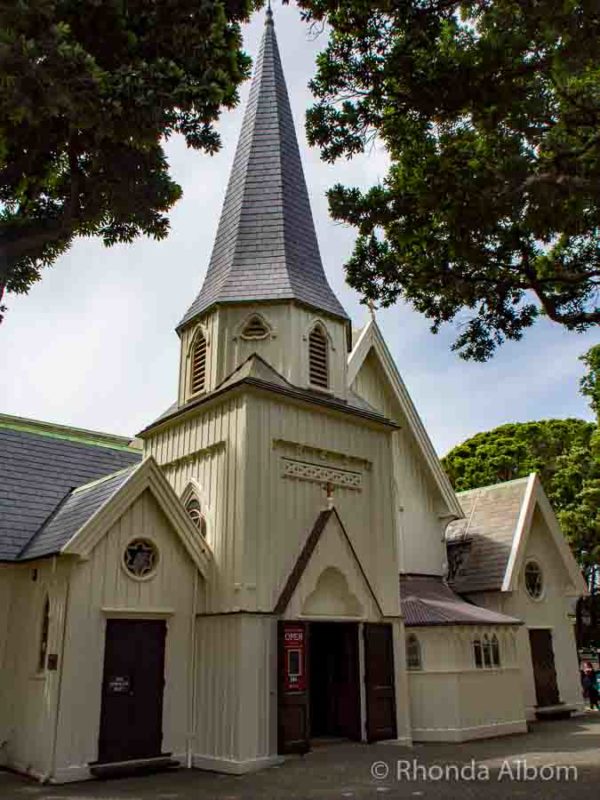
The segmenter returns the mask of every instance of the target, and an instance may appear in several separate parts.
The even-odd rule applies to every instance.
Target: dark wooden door
[[[542,629],[530,629],[529,633],[533,666],[537,703],[538,707],[554,706],[560,703],[557,681],[551,631]]]
[[[102,763],[155,757],[161,755],[162,733],[162,713],[164,682],[164,660],[166,625],[164,621],[150,620],[129,620],[111,619],[107,620],[98,761]]]
[[[309,693],[310,709],[310,738],[316,738],[327,736],[360,739],[360,698],[358,644],[358,623],[310,622],[309,627],[310,651],[309,673],[310,677]]]
[[[367,623],[364,628],[365,663],[366,707],[367,715],[366,726],[367,740],[371,742],[396,738],[397,734],[396,729],[395,680],[393,648],[393,632],[391,624]]]
[[[337,710],[337,721],[339,735],[355,740],[360,740],[361,736],[360,721],[360,695],[359,672],[358,635],[358,623],[338,623],[342,631],[340,652],[339,679],[337,686],[338,705]]]
[[[304,753],[309,750],[310,724],[309,701],[309,691],[308,624],[303,622],[278,622],[278,753]]]

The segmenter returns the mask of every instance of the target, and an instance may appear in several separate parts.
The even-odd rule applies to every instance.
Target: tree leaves
[[[367,191],[337,185],[328,192],[331,216],[356,227],[359,234],[352,259],[346,266],[349,283],[366,297],[387,306],[402,297],[431,320],[433,332],[452,320],[461,327],[453,348],[464,358],[485,361],[505,339],[518,339],[542,314],[575,332],[600,323],[600,71],[597,56],[600,39],[600,17],[591,2],[544,0],[523,4],[508,0],[415,0],[341,3],[334,0],[300,0],[308,21],[327,20],[331,31],[327,47],[317,60],[317,74],[310,85],[317,101],[307,114],[307,135],[328,161],[361,153],[376,136],[387,146],[392,162],[384,184]]]
[[[250,59],[241,49],[240,25],[261,0],[174,0],[111,2],[92,0],[0,0],[0,301],[5,290],[24,294],[40,276],[41,268],[54,262],[70,245],[76,236],[100,236],[106,245],[130,241],[143,234],[159,239],[168,235],[168,211],[181,195],[181,189],[170,177],[162,143],[169,135],[182,134],[189,146],[213,154],[221,144],[214,126],[222,108],[238,103],[237,87],[249,75]]]

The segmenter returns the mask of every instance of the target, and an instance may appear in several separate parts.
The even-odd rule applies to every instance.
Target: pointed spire
[[[346,320],[347,315],[328,284],[322,265],[286,86],[274,29],[272,9],[268,6],[264,32],[213,250],[202,289],[180,324],[180,328],[218,303],[294,300]]]

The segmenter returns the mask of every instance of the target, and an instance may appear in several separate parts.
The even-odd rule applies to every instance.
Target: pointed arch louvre
[[[207,341],[203,331],[199,329],[195,337],[192,347],[190,369],[190,394],[195,395],[205,391],[206,383],[207,351]]]
[[[329,388],[329,361],[328,342],[327,337],[321,325],[317,324],[313,328],[309,334],[308,341],[309,381],[311,385],[326,389]]]

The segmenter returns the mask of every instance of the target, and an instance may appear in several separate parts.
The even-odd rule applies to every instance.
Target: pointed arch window
[[[195,395],[205,391],[206,383],[207,351],[207,340],[202,330],[198,330],[192,347],[191,356],[190,379],[190,394]]]
[[[40,629],[39,643],[38,648],[38,654],[37,669],[39,673],[45,671],[47,658],[49,631],[50,611],[49,597],[46,596],[44,603]]]
[[[491,647],[492,663],[493,667],[499,668],[501,666],[500,647],[499,641],[497,635],[493,634],[491,641]]]
[[[202,512],[202,508],[200,502],[197,497],[193,495],[190,497],[185,506],[186,511],[192,522],[205,539],[207,530],[205,515]]]
[[[484,635],[483,640],[483,658],[484,665],[487,669],[492,666],[492,652],[490,638],[486,635]]]
[[[483,667],[483,656],[482,643],[480,638],[476,637],[473,642],[473,651],[475,667],[479,669]]]
[[[325,389],[329,388],[329,350],[327,336],[321,325],[317,324],[311,331],[308,338],[309,381],[311,385]]]
[[[241,333],[241,337],[246,340],[261,340],[266,338],[270,335],[270,330],[263,318],[259,314],[254,314],[245,323]]]
[[[407,670],[422,670],[422,659],[421,646],[419,640],[416,635],[410,634],[407,638],[406,643],[407,665]]]
[[[491,637],[486,634],[481,638],[477,636],[473,641],[473,647],[474,659],[476,668],[498,668],[501,666],[500,645],[497,635],[493,634]]]
[[[542,599],[544,588],[543,574],[540,565],[535,561],[531,560],[527,562],[525,569],[525,584],[526,590],[530,597],[535,600]]]

